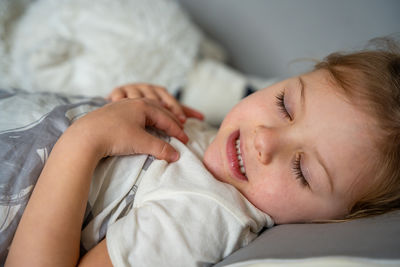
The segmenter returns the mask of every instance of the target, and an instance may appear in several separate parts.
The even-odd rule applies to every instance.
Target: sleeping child
[[[181,105],[160,86],[145,84],[131,84],[114,89],[109,98],[109,103],[85,115],[73,123],[56,142],[47,160],[20,221],[9,251],[6,266],[194,266],[211,265],[252,241],[263,228],[278,224],[347,220],[385,213],[400,208],[400,171],[398,167],[400,155],[400,56],[398,52],[381,50],[365,50],[352,53],[335,53],[328,56],[310,72],[288,79],[256,92],[245,98],[230,111],[216,132],[201,122],[202,114]]]

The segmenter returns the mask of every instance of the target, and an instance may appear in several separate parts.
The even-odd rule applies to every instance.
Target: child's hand
[[[118,87],[114,89],[108,97],[108,99],[114,102],[124,98],[146,98],[151,99],[158,102],[173,113],[181,122],[185,122],[187,117],[197,118],[198,119],[203,120],[204,116],[200,112],[186,106],[182,105],[163,87],[158,86],[149,84],[141,83],[136,84],[130,84]]]
[[[167,134],[176,138],[185,143],[188,141],[188,136],[184,133],[182,125],[171,112],[160,105],[155,101],[143,98],[138,99],[126,99],[116,102],[110,103],[103,107],[88,114],[77,121],[68,129],[67,134],[74,135],[70,139],[75,140],[79,139],[85,146],[89,145],[89,149],[95,153],[99,158],[108,156],[119,155],[142,154],[150,154],[159,159],[163,159],[170,162],[175,161],[179,158],[179,154],[171,145],[147,132],[145,126],[152,126],[163,131]]]

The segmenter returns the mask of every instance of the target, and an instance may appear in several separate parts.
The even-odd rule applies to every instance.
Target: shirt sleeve
[[[224,207],[209,199],[191,195],[179,194],[172,199],[166,199],[147,201],[141,206],[134,208],[125,216],[109,227],[107,234],[107,246],[110,257],[114,266],[118,267],[127,266],[202,266],[219,261],[241,247],[246,245],[258,235],[252,232],[250,225],[254,223],[250,217],[246,220],[239,218]]]

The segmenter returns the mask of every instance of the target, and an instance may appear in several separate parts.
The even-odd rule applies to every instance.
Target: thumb
[[[139,145],[138,143],[135,150],[137,153],[148,154],[152,155],[158,159],[162,160],[166,160],[168,162],[174,162],[178,160],[179,158],[179,153],[168,143],[146,132],[142,137],[142,140]]]

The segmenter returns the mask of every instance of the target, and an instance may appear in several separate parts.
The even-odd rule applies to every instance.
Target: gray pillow
[[[234,263],[258,259],[297,259],[313,257],[336,256],[362,257],[376,259],[400,259],[400,211],[396,211],[384,215],[338,223],[310,224],[301,224],[279,225],[265,231],[254,241],[249,245],[237,251],[216,265],[218,267]]]

